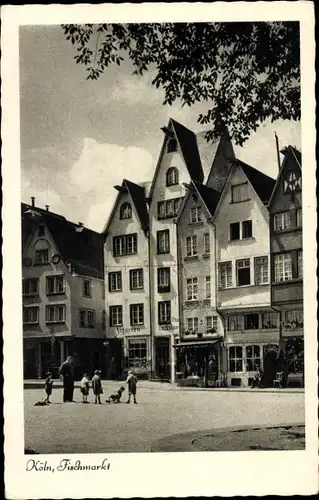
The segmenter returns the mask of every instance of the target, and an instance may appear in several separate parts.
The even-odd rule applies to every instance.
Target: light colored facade
[[[150,308],[149,293],[149,266],[148,243],[148,232],[142,228],[140,218],[131,195],[124,182],[120,190],[107,230],[104,248],[105,258],[106,309],[107,313],[106,327],[107,337],[117,339],[121,344],[121,350],[124,356],[123,363],[124,370],[131,368],[140,376],[149,374],[151,370]]]
[[[213,222],[216,229],[216,258],[218,265],[218,291],[217,308],[224,318],[225,340],[225,346],[227,350],[227,385],[233,386],[238,385],[247,386],[256,373],[258,367],[263,369],[263,353],[269,344],[278,342],[279,328],[279,321],[278,314],[271,308],[270,274],[269,216],[267,209],[257,193],[256,188],[247,176],[244,170],[246,166],[237,164],[232,170],[218,205]],[[273,183],[267,177],[269,185],[269,197]],[[259,173],[261,177],[257,182],[263,182],[263,174]]]
[[[72,265],[63,258],[46,223],[46,219],[52,215],[46,213],[44,219],[42,210],[37,208],[36,223],[31,235],[24,248],[22,256],[22,274],[24,361],[24,369],[26,378],[42,377],[46,371],[51,370],[56,377],[58,368],[68,354],[75,356],[76,371],[91,370],[103,367],[102,351],[101,346],[105,338],[104,299],[104,279],[95,277],[80,275],[72,269]]]

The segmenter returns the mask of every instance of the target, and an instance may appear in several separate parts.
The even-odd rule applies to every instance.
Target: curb
[[[168,390],[172,391],[172,390],[184,392],[219,392],[242,393],[257,393],[286,394],[302,394],[305,392],[304,388],[286,388],[282,389],[268,388],[263,389],[255,388],[216,388],[208,387],[210,388],[198,387],[180,387],[175,384],[165,383],[153,383],[155,382],[144,383],[142,381],[138,383],[139,388],[144,389],[154,389],[166,391]],[[24,380],[24,389],[44,389],[44,380],[38,380],[32,381]],[[122,381],[101,380],[103,385],[117,385],[124,382]],[[52,386],[56,389],[64,387],[60,380],[54,380],[54,385]],[[77,381],[74,386],[75,389],[79,389],[81,384]]]

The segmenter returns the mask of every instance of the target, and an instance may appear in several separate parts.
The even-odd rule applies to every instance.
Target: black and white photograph
[[[313,13],[309,2],[269,2],[287,4],[290,15],[244,17],[239,1],[227,6],[228,16],[196,15],[183,17],[182,4],[175,4],[179,16],[156,17],[151,4],[132,6],[132,20],[121,5],[85,16],[58,9],[42,6],[38,20],[32,5],[19,9],[13,46],[16,78],[13,88],[15,130],[15,198],[11,198],[5,171],[10,168],[4,153],[4,228],[11,216],[16,218],[14,250],[5,231],[4,269],[14,269],[16,284],[4,304],[5,375],[12,386],[6,414],[22,413],[19,452],[25,481],[33,483],[28,498],[39,498],[40,484],[62,480],[69,485],[49,497],[73,497],[70,488],[78,482],[80,496],[123,496],[122,490],[80,489],[80,485],[108,472],[116,483],[128,470],[141,476],[126,496],[161,496],[140,482],[157,478],[156,456],[177,472],[190,456],[196,465],[186,467],[183,475],[210,475],[216,464],[225,471],[231,467],[245,480],[258,469],[268,487],[266,494],[296,494],[316,492],[317,476],[315,460],[317,447],[316,382],[315,358],[316,344],[316,217],[314,135],[314,114],[306,123],[303,110],[314,112],[314,53],[303,51],[304,33],[309,33],[308,47],[313,48]],[[231,485],[179,491],[177,484],[163,496],[236,494]],[[304,484],[294,479],[291,493],[284,479],[295,475],[289,467],[289,458],[309,464]],[[137,464],[140,458],[151,467],[142,476]],[[12,26],[15,7],[6,8]],[[4,100],[4,114],[8,124],[10,113]],[[271,468],[277,456],[280,472]],[[266,470],[275,481],[271,486]],[[287,486],[275,486],[277,479]]]

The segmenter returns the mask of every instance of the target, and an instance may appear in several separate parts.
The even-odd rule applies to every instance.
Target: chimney
[[[47,211],[49,211],[49,207],[50,209],[49,205],[45,205],[46,212]]]
[[[32,207],[35,207],[35,197],[33,196],[32,195],[31,200]]]
[[[275,131],[276,148],[277,154],[278,170],[280,171],[281,166],[280,161],[279,143],[278,137]]]

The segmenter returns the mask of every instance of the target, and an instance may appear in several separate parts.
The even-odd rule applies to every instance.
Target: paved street
[[[159,439],[172,435],[192,431],[202,431],[235,426],[291,424],[304,422],[304,393],[294,393],[228,392],[173,390],[154,388],[140,388],[138,395],[138,404],[98,405],[92,404],[93,394],[89,396],[90,404],[83,406],[79,389],[75,389],[75,399],[78,403],[62,404],[62,389],[56,389],[53,393],[52,404],[48,406],[34,406],[35,402],[43,398],[43,391],[39,389],[25,389],[25,447],[32,449],[38,453],[94,453],[117,452],[149,452],[153,443]],[[118,384],[104,383],[103,402]]]

